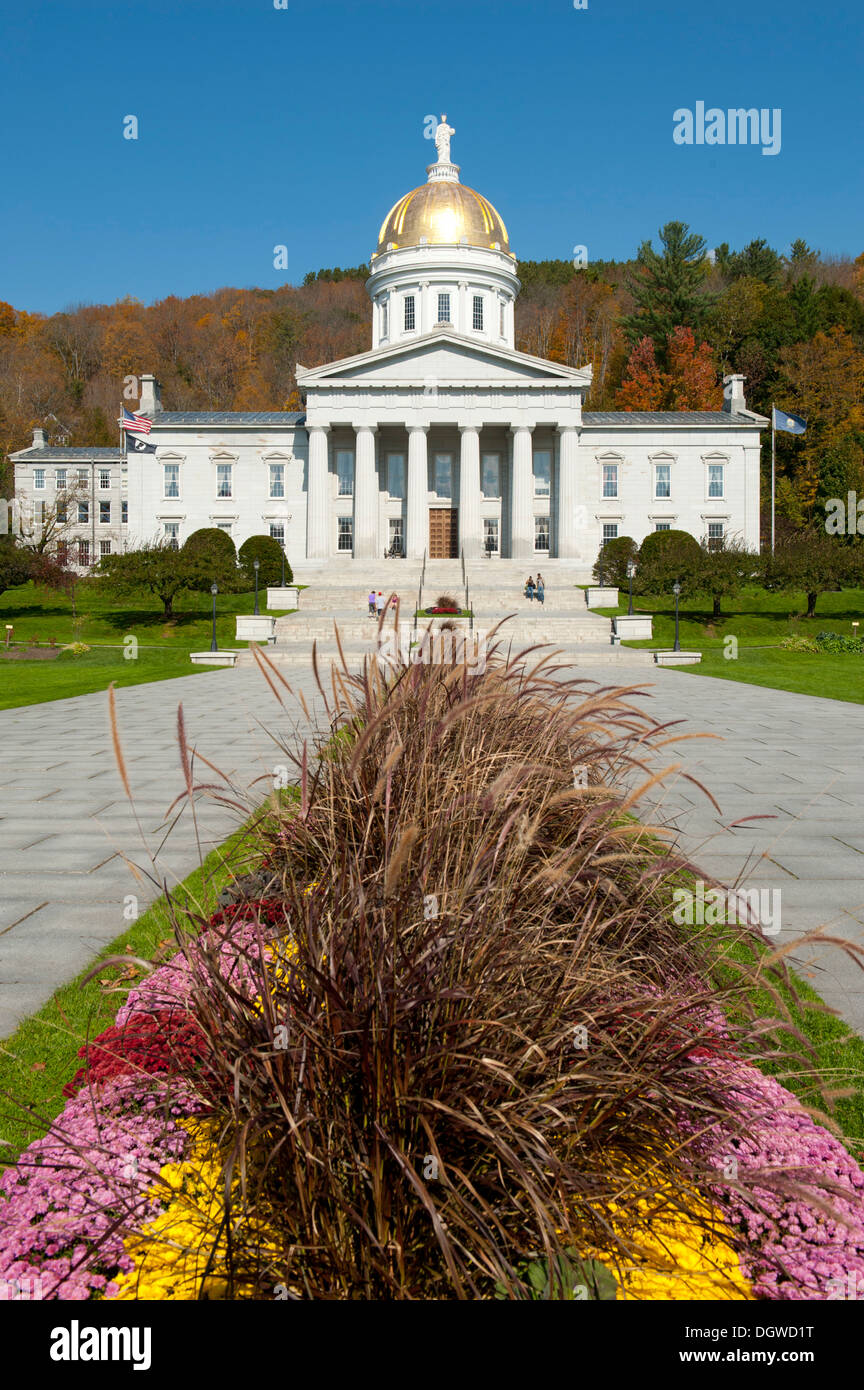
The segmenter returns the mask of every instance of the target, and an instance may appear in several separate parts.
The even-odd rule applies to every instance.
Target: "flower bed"
[[[560,729],[561,686],[494,668],[490,676],[413,666],[386,683],[369,681],[312,772],[304,759],[298,803],[262,842],[262,871],[246,880],[258,896],[231,902],[179,938],[177,954],[131,989],[113,1025],[83,1047],[63,1113],[0,1179],[0,1281],[40,1280],[43,1297],[69,1299],[573,1297],[550,1275],[571,1257],[611,1273],[624,1299],[819,1299],[843,1297],[864,1278],[864,1175],[843,1146],[755,1062],[782,1055],[763,1018],[740,1022],[743,987],[721,985],[714,972],[718,928],[681,930],[672,920],[669,886],[682,865],[665,866],[610,780],[628,736],[643,748],[652,735],[625,701],[590,695]],[[734,926],[727,941],[744,949],[748,929]],[[587,775],[571,785],[573,759]]]
[[[34,1142],[0,1180],[0,1279],[26,1286],[36,1280],[45,1298],[191,1299],[227,1296],[225,1237],[213,1239],[221,1220],[222,1163],[214,1129],[189,1083],[202,1066],[201,1032],[187,1010],[203,951],[177,955],[132,990],[114,1025],[80,1052],[86,1063],[66,1086],[67,1105],[45,1137]],[[789,1091],[745,1062],[728,1057],[721,1032],[716,1046],[693,1049],[691,1061],[721,1071],[731,1110],[745,1111],[750,1137],[726,1144],[721,1123],[702,1144],[710,1164],[727,1179],[693,1197],[697,1204],[713,1207],[716,1239],[706,1241],[704,1229],[655,1204],[641,1228],[629,1233],[639,1260],[624,1265],[615,1253],[598,1249],[591,1253],[616,1271],[619,1299],[819,1299],[844,1297],[850,1282],[864,1284],[864,1175],[844,1147],[804,1111]],[[271,933],[278,915],[272,903],[252,903],[214,914],[202,944],[217,955],[223,979],[248,993],[257,989],[252,966],[262,931]],[[737,1177],[780,1169],[788,1175],[791,1188],[828,1176],[835,1188],[830,1197],[756,1188],[760,1203],[738,1191]],[[278,1263],[278,1243],[260,1212],[247,1225]]]

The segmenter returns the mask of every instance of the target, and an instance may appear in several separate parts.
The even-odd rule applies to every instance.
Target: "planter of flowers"
[[[762,1067],[808,1067],[782,1020],[742,1008],[743,986],[782,977],[749,926],[677,926],[671,904],[684,868],[621,813],[625,769],[661,752],[668,732],[618,691],[592,692],[494,658],[475,674],[457,665],[410,665],[344,686],[331,727],[298,763],[298,800],[273,807],[258,828],[258,871],[239,878],[208,921],[177,905],[177,954],[132,988],[112,1027],[82,1047],[64,1111],[0,1178],[0,1281],[37,1283],[44,1299],[454,1300],[501,1299],[832,1299],[864,1284],[864,1175],[846,1148]],[[574,787],[574,760],[586,774]]]

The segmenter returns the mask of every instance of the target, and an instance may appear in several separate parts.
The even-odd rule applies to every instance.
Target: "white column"
[[[511,494],[511,557],[521,559],[534,559],[534,536],[533,503],[534,496],[532,440],[533,425],[510,426],[513,434],[513,448]]]
[[[421,559],[428,546],[428,492],[427,425],[413,426],[409,427],[406,522],[406,558],[411,559]]]
[[[356,440],[354,493],[354,538],[353,554],[355,558],[369,559],[378,557],[378,517],[379,505],[375,458],[375,441],[377,426],[362,425],[355,428]]]
[[[330,427],[326,424],[309,427],[309,445],[307,511],[307,559],[327,559],[330,553],[329,520],[328,436]]]
[[[558,558],[572,560],[579,558],[579,515],[577,463],[578,455],[579,433],[577,426],[559,426],[560,447],[559,451],[557,520],[558,532]]]
[[[480,466],[480,449],[479,428],[474,426],[460,426],[461,444],[460,461],[459,512],[459,538],[460,550],[464,550],[465,560],[477,558],[482,554]]]

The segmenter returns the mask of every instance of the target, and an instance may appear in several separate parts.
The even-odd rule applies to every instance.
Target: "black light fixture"
[[[216,632],[216,597],[218,593],[218,587],[214,581],[211,587],[211,594],[213,598],[212,607],[212,635],[210,651],[214,653],[218,651]]]
[[[677,581],[673,586],[672,590],[675,597],[675,636],[673,650],[677,652],[681,651],[679,637],[679,598],[681,591],[681,585]]]
[[[257,556],[253,561],[253,566],[255,577],[255,592],[254,615],[258,617],[259,613],[258,578],[259,574],[260,562]]]
[[[635,571],[635,563],[631,558],[627,564],[626,570],[629,582],[629,597],[628,616],[633,616],[633,578]]]

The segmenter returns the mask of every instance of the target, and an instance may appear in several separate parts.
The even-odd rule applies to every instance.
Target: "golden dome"
[[[478,192],[453,180],[442,179],[424,184],[403,196],[394,206],[382,224],[376,255],[391,249],[418,246],[422,240],[431,245],[465,244],[510,253],[507,230],[496,209]]]

